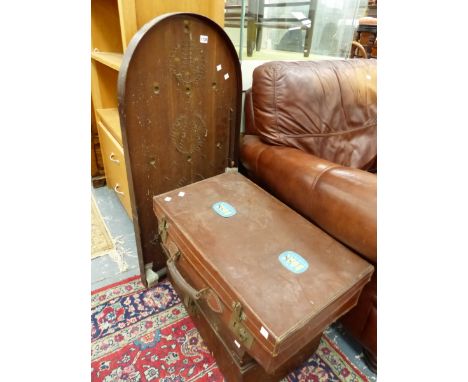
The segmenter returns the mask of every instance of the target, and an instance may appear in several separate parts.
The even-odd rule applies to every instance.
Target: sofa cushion
[[[338,164],[367,170],[375,161],[377,150],[376,60],[370,59],[345,60],[284,62],[270,62],[257,67],[253,73],[252,100],[255,128],[260,137],[265,143],[293,147]]]

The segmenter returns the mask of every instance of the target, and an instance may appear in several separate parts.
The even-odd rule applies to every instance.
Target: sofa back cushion
[[[256,131],[262,140],[268,144],[294,147],[314,155],[345,166],[367,169],[375,163],[377,152],[377,126],[376,59],[351,59],[345,60],[284,62],[269,62],[254,69],[252,88],[252,105]]]

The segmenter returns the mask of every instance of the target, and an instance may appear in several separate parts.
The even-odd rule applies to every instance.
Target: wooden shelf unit
[[[122,60],[123,54],[119,53],[105,52],[100,52],[96,51],[91,53],[92,60],[93,59],[115,70],[119,71]]]
[[[128,185],[118,110],[117,93],[117,80],[123,55],[133,35],[147,22],[155,17],[165,13],[178,12],[191,12],[201,14],[213,20],[222,26],[224,22],[224,0],[91,0],[91,78],[92,112],[99,139],[99,150],[102,154],[102,159],[107,185],[115,191],[130,218],[132,218],[131,204],[128,192]],[[91,138],[93,143],[97,139],[95,127]],[[91,174],[96,173],[94,166]]]

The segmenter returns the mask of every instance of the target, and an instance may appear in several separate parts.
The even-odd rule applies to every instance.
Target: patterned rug
[[[91,195],[91,259],[107,254],[115,249],[115,247],[108,230],[100,213],[95,200]]]
[[[93,292],[91,298],[91,370],[93,382],[143,382],[147,381],[178,382],[219,382],[224,381],[214,359],[203,343],[202,339],[169,281],[163,281],[147,291],[139,280],[139,275],[131,278]],[[317,382],[333,381],[358,382],[369,382],[368,378],[343,354],[335,343],[324,333],[317,352],[300,367],[286,377],[282,382],[312,381]]]

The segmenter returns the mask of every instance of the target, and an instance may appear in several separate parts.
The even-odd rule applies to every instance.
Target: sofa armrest
[[[338,240],[350,247],[373,263],[377,264],[376,233],[376,195],[377,179],[376,175],[358,169],[341,166],[296,149],[282,146],[273,146],[263,143],[257,136],[245,135],[241,147],[241,161],[245,168],[263,185],[267,187],[270,192],[299,213],[313,222]]]

